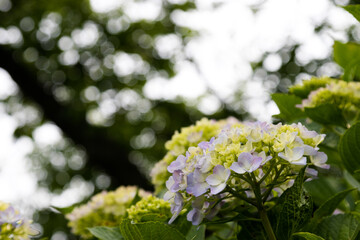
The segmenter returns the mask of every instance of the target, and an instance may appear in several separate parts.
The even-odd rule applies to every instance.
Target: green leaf
[[[329,199],[323,204],[315,211],[314,216],[315,219],[319,219],[323,217],[331,215],[340,203],[351,191],[356,190],[354,189],[349,189],[338,193]]]
[[[304,183],[304,187],[309,193],[312,197],[313,200],[315,204],[320,206],[321,205],[334,195],[341,191],[346,190],[342,187],[344,183],[337,177],[327,176],[328,177],[323,176],[323,177],[307,182]]]
[[[72,212],[74,208],[81,205],[83,203],[76,203],[76,204],[66,207],[61,208],[59,207],[51,206],[50,208],[54,209],[58,211],[64,215],[65,215]]]
[[[343,174],[343,176],[347,183],[351,185],[351,186],[355,188],[359,191],[360,191],[360,184],[349,172],[344,169]]]
[[[350,13],[360,22],[360,5],[350,5],[343,7],[344,9]]]
[[[238,223],[241,225],[241,230],[237,235],[237,239],[242,240],[240,239],[244,239],[259,240],[266,239],[266,233],[264,232],[264,228],[261,222],[247,221],[242,221]]]
[[[168,220],[168,217],[164,215],[158,214],[146,214],[142,216],[141,217],[140,222],[155,221],[162,222],[166,222],[164,221]]]
[[[349,172],[353,174],[356,170],[360,169],[360,122],[357,123],[347,130],[341,138],[339,144],[339,152],[343,163],[346,168]]]
[[[131,203],[130,203],[129,207],[136,204],[136,203],[142,199],[139,195],[139,188],[138,188],[134,197]]]
[[[305,112],[308,117],[316,122],[326,125],[336,125],[346,127],[346,122],[344,118],[340,109],[335,106],[331,104],[324,104],[319,106],[310,108],[309,107],[305,108]]]
[[[298,233],[294,233],[293,236],[296,236],[301,237],[307,240],[324,240],[323,238],[312,233],[306,232],[296,232]]]
[[[128,220],[123,220],[120,225],[120,231],[123,236],[125,240],[150,240],[169,239],[170,236],[172,240],[186,240],[185,236],[175,229],[176,228],[171,227],[167,224],[159,222],[149,222],[133,224]]]
[[[120,232],[120,231],[118,227],[105,227],[100,226],[96,227],[88,228],[88,229],[91,233],[92,234],[99,239],[104,240],[119,240],[124,239]]]
[[[342,214],[330,216],[323,219],[319,224],[317,228],[315,233],[327,240],[350,240],[355,239],[360,229],[360,218],[358,213],[345,213],[347,214]]]
[[[205,238],[205,231],[206,227],[205,225],[202,225],[198,226],[192,226],[188,233],[186,235],[186,240],[204,240]]]
[[[300,229],[310,219],[312,212],[312,200],[310,196],[306,193],[303,187],[305,166],[299,173],[295,181],[293,186],[285,191],[282,195],[279,200],[280,205],[279,206],[280,210],[277,222],[276,231],[277,238],[280,240],[285,240],[290,239],[292,234]]]
[[[319,151],[324,152],[328,157],[327,164],[331,164],[342,165],[341,157],[340,156],[337,148],[333,148],[325,145],[326,144],[320,144],[318,147],[320,148]],[[327,137],[328,139],[328,136]]]
[[[280,93],[276,93],[271,95],[273,100],[277,105],[280,111],[280,114],[273,116],[287,121],[290,121],[305,117],[305,114],[298,108],[294,105],[301,104],[302,99],[298,97],[293,95],[292,95]]]
[[[344,43],[346,44],[336,41],[335,42],[333,46],[334,56],[334,58],[335,62],[339,64],[344,70],[344,75],[347,81],[352,80],[351,78],[355,77],[359,78],[360,76],[360,68],[357,66],[360,65],[360,45],[355,43]]]

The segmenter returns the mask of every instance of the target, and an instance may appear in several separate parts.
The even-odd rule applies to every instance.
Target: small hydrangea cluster
[[[172,139],[165,144],[166,151],[168,151],[162,160],[157,163],[152,170],[150,174],[152,182],[155,187],[155,192],[158,193],[162,190],[166,189],[165,184],[166,180],[172,175],[167,171],[167,167],[174,161],[176,160],[177,156],[185,154],[186,150],[190,147],[197,146],[200,142],[205,141],[209,141],[213,137],[217,135],[223,127],[230,126],[238,121],[234,118],[229,118],[225,120],[216,121],[203,118],[194,125],[188,127],[182,128],[180,133],[176,131],[172,138]]]
[[[318,85],[320,88],[315,89],[308,94],[307,98],[303,100],[301,105],[298,105],[299,108],[310,107],[315,107],[324,104],[333,104],[340,109],[350,111],[358,110],[360,107],[360,82],[347,82],[340,80],[329,80],[325,86]],[[305,81],[304,86],[305,88],[308,84],[307,85]],[[314,78],[311,82],[315,82]],[[297,87],[300,89],[301,86]]]
[[[27,220],[19,214],[20,213],[9,204],[0,201],[0,239],[4,239],[23,240],[30,239],[30,236],[38,234],[38,232],[31,228],[30,223],[31,225],[31,220]]]
[[[329,84],[337,81],[337,80],[327,77],[321,77],[319,78],[315,77],[311,77],[313,78],[307,80],[303,80],[301,84],[294,85],[289,88],[289,92],[292,94],[293,94],[302,98],[302,99],[307,98],[310,93],[311,92],[320,88],[325,87]]]
[[[266,201],[275,187],[284,187],[284,184],[295,178],[300,168],[308,164],[323,168],[328,168],[326,154],[319,152],[318,144],[322,142],[325,136],[309,130],[301,124],[284,125],[280,124],[275,125],[262,122],[235,123],[230,128],[225,128],[215,137],[208,141],[200,142],[197,147],[190,147],[184,155],[180,155],[167,168],[171,175],[166,183],[168,191],[163,198],[171,202],[171,211],[173,215],[169,223],[173,222],[180,212],[190,204],[192,208],[187,215],[187,219],[195,225],[201,223],[204,217],[210,219],[218,213],[222,199],[231,197],[250,202],[255,201],[254,197],[256,194]],[[257,193],[254,186],[259,187]]]
[[[86,229],[88,228],[98,226],[117,226],[125,215],[127,208],[129,208],[137,193],[140,198],[148,197],[151,194],[134,186],[129,186],[127,187],[121,186],[114,191],[104,192],[94,195],[88,203],[75,208],[72,212],[66,215],[66,217],[69,221],[69,227],[71,227],[73,233],[79,235],[84,239],[93,238],[92,234]]]
[[[159,218],[168,219],[171,217],[170,210],[170,203],[168,202],[153,196],[149,196],[145,198],[144,198],[136,203],[136,204],[127,209],[128,217],[128,218],[134,222],[141,222],[145,216],[155,215]]]

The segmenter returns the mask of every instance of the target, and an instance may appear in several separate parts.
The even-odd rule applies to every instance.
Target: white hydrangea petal
[[[175,183],[174,178],[173,180],[173,176],[170,176],[168,180],[166,182],[166,186],[169,191],[171,188]]]
[[[234,162],[230,167],[230,169],[237,173],[242,174],[246,172],[244,168],[243,170],[242,166],[241,168],[238,162]]]
[[[292,158],[293,160],[297,160],[301,158],[304,154],[304,148],[302,147],[296,147],[292,149]]]
[[[262,158],[260,157],[254,157],[253,160],[252,164],[248,172],[252,172],[259,168],[262,162]]]
[[[298,160],[292,161],[291,160],[291,164],[298,165],[306,165],[307,163],[306,157],[303,157]]]
[[[308,145],[304,145],[304,155],[311,156],[315,155],[317,153],[317,149],[312,147]]]
[[[286,155],[282,152],[281,152],[277,154],[279,155],[278,156],[282,158],[283,159],[288,161],[289,160],[287,156],[284,156]]]
[[[213,174],[211,175],[206,178],[206,182],[211,185],[218,185],[222,183],[222,179],[220,178],[221,177],[215,174]]]
[[[226,185],[226,183],[222,183],[216,186],[211,186],[210,189],[211,190],[211,194],[215,195],[219,193],[225,189]]]

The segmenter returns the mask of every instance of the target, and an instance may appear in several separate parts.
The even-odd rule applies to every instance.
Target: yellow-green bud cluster
[[[336,82],[337,80],[328,77],[324,77],[316,78],[318,77],[313,77],[310,79],[302,81],[302,84],[295,85],[289,88],[289,92],[292,94],[293,94],[302,98],[307,98],[309,94],[313,91],[323,87],[326,87],[328,84]]]
[[[175,132],[170,141],[168,141],[165,145],[166,150],[168,151],[162,160],[157,163],[152,170],[150,175],[151,175],[152,182],[155,187],[155,192],[159,192],[162,190],[166,189],[165,184],[166,180],[170,177],[170,174],[167,170],[167,168],[172,162],[176,160],[177,156],[184,154],[189,147],[197,146],[200,142],[205,141],[209,141],[213,137],[217,135],[226,125],[231,125],[238,121],[233,118],[229,118],[225,120],[216,121],[203,118],[194,125],[187,127],[182,128],[180,132]]]
[[[26,240],[31,238],[29,237],[38,234],[38,232],[31,228],[31,220],[27,220],[20,215],[18,210],[14,209],[10,204],[0,201],[0,240]]]
[[[128,218],[130,219],[134,222],[141,222],[143,217],[145,216],[154,214],[161,218],[165,219],[165,220],[170,218],[171,216],[170,207],[170,203],[162,199],[157,198],[153,196],[149,196],[145,198],[144,198],[128,209],[127,208]]]
[[[85,239],[93,237],[87,228],[98,226],[117,226],[126,213],[126,209],[129,208],[137,193],[142,198],[151,195],[151,194],[134,186],[130,186],[126,187],[122,186],[113,191],[107,192],[105,191],[93,196],[89,202],[76,208],[70,213],[65,216],[69,221],[68,225],[72,228],[73,233],[80,236]]]
[[[316,107],[325,104],[332,104],[338,108],[343,110],[350,111],[358,110],[360,107],[360,82],[347,82],[340,80],[327,79],[327,82],[325,86],[322,86],[325,81],[324,79],[318,79],[319,83],[318,88],[311,91],[308,95],[307,99],[304,99],[302,103],[299,107],[303,108],[306,107]],[[300,86],[294,86],[290,92],[296,93],[295,89],[300,89]],[[311,80],[307,80],[312,83],[316,83],[315,78]],[[304,85],[301,87],[305,87],[310,83],[304,81]],[[314,86],[314,84],[310,86]]]

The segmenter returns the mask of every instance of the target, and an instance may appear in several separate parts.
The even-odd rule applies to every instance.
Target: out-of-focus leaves
[[[345,183],[342,178],[338,177],[327,177],[323,176],[323,177],[316,179],[311,180],[313,181],[305,182],[304,185],[305,189],[307,190],[312,197],[315,204],[319,206],[325,203],[326,201],[339,192],[346,190],[348,187]],[[341,206],[340,209],[345,210],[345,206]]]
[[[360,21],[360,5],[347,5],[349,6],[344,6],[343,8],[350,13],[359,21]]]
[[[336,148],[332,148],[328,146],[321,144],[319,147],[321,152],[324,152],[328,157],[327,163],[329,164],[333,164],[340,165],[342,164],[340,155],[339,154]]]
[[[300,237],[303,239],[308,240],[326,240],[324,239],[323,238],[312,233],[306,232],[296,232],[298,233],[294,233],[293,236]]]
[[[352,81],[354,78],[359,78],[360,76],[360,68],[358,67],[360,64],[360,45],[355,43],[344,43],[346,44],[336,41],[334,42],[333,49],[334,59],[336,63],[338,63],[344,70],[344,80],[348,81]]]
[[[329,199],[317,209],[314,213],[314,219],[320,219],[320,218],[328,216],[332,214],[339,204],[350,192],[356,190],[354,189],[349,189],[338,193]]]
[[[344,135],[341,138],[339,144],[339,152],[343,163],[346,168],[350,173],[354,173],[355,171],[360,169],[360,122],[358,122],[346,131]]]
[[[324,218],[319,224],[316,229],[315,233],[320,236],[327,240],[350,240],[355,239],[360,229],[360,214],[354,212],[354,213],[339,214]]]
[[[272,116],[274,117],[282,119],[287,121],[291,121],[304,117],[305,115],[300,109],[295,106],[296,105],[301,103],[301,98],[292,95],[280,93],[276,93],[271,95],[273,100],[277,105],[280,111],[280,114]]]
[[[340,109],[339,109],[335,106],[331,104],[324,104],[319,106],[310,108],[311,107],[306,107],[305,110],[306,115],[311,119],[319,123],[326,125],[336,125],[346,127],[346,122],[344,118]]]
[[[266,234],[264,230],[264,228],[261,222],[251,221],[242,221],[238,223],[241,225],[241,231],[238,233],[237,238],[237,239],[241,240],[242,239],[248,239],[261,240],[265,238]]]

